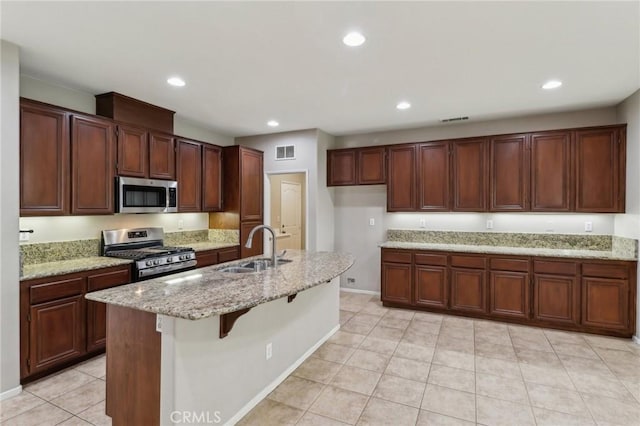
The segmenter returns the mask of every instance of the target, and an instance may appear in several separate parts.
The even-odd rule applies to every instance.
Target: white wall
[[[33,229],[34,233],[30,235],[29,243],[37,243],[59,241],[67,241],[85,239],[99,239],[101,230],[143,227],[163,227],[165,232],[199,230],[208,229],[208,213],[174,213],[170,214],[122,214],[103,216],[77,216],[51,217],[20,217],[20,229]]]
[[[315,224],[318,237],[316,250],[333,251],[335,246],[335,240],[334,231],[335,227],[334,200],[334,189],[327,186],[327,159],[326,150],[334,147],[334,137],[318,129],[317,141],[318,139],[317,152],[317,157],[318,175],[317,180],[318,184],[317,201],[317,219]]]
[[[341,285],[346,286],[348,277],[357,281],[348,287],[376,291],[380,291],[380,250],[376,245],[386,239],[386,228],[420,229],[420,219],[426,219],[426,230],[473,231],[478,232],[519,232],[542,233],[546,232],[579,234],[584,232],[584,221],[593,222],[593,234],[613,234],[616,215],[576,214],[460,213],[386,213],[386,185],[369,186],[335,187],[335,250],[351,252],[357,258],[354,266],[342,276]],[[614,124],[618,122],[616,107],[580,111],[539,115],[491,121],[450,124],[412,129],[342,136],[334,138],[336,147],[351,147],[403,143],[516,132]],[[485,228],[487,219],[493,220],[494,229],[489,231]],[[631,163],[628,168],[637,168],[639,163],[636,159],[635,166]],[[374,226],[369,225],[369,218],[374,218]]]
[[[19,48],[15,45],[0,39],[0,90],[1,94],[0,113],[0,135],[2,143],[0,147],[0,312],[0,400],[20,391],[19,374],[19,264],[18,236],[19,196],[17,183],[19,178]]]
[[[306,172],[308,185],[306,190],[308,211],[307,216],[307,250],[320,250],[319,243],[323,237],[318,234],[318,228],[322,226],[323,218],[319,216],[318,195],[321,190],[318,174],[319,167],[317,158],[318,134],[317,129],[242,137],[234,139],[236,144],[257,149],[264,152],[264,174],[279,173],[285,173]],[[275,148],[279,145],[295,145],[295,159],[290,160],[275,160]],[[265,177],[264,212],[270,212],[270,188],[269,181]],[[265,223],[270,223],[270,218],[265,217]]]
[[[194,321],[163,317],[162,346],[161,421],[163,425],[173,424],[169,419],[171,411],[209,412],[212,419],[215,411],[219,411],[220,424],[228,424],[229,420],[237,421],[246,412],[246,404],[251,400],[254,404],[267,395],[270,384],[285,378],[308,351],[329,335],[339,324],[339,295],[337,278],[328,283],[300,292],[291,304],[284,298],[257,306],[238,319],[228,336],[218,340],[219,316]],[[265,346],[272,342],[272,357],[269,361],[265,359]],[[261,398],[252,401],[257,395]]]
[[[621,123],[627,123],[627,162],[626,193],[626,213],[615,216],[615,235],[631,238],[640,239],[640,125],[640,89],[626,99],[617,107],[618,121]],[[640,315],[636,315],[636,339],[640,344]],[[640,291],[637,291],[637,297],[636,312],[640,312]],[[637,276],[640,277],[640,268],[639,266]]]

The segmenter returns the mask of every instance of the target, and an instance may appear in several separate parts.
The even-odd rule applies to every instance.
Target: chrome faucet
[[[245,245],[246,248],[252,248],[252,243],[253,237],[256,231],[263,228],[269,231],[272,235],[271,260],[271,264],[273,268],[277,268],[278,264],[278,258],[276,255],[276,238],[275,231],[270,226],[262,224],[264,225],[259,225],[255,227],[251,230]]]

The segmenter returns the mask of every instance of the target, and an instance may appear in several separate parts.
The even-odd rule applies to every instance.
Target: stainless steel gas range
[[[102,255],[106,256],[133,260],[132,281],[138,281],[157,277],[195,268],[197,264],[195,251],[191,248],[185,247],[168,247],[163,245],[164,235],[163,229],[159,227],[111,230],[102,231],[101,248]]]

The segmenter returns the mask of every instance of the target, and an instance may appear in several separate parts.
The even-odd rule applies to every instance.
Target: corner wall
[[[617,118],[620,123],[627,123],[627,155],[626,198],[626,214],[615,215],[615,235],[631,238],[640,239],[640,126],[640,90],[638,90],[617,106]],[[636,313],[636,342],[640,344],[640,290],[637,294]],[[640,279],[640,266],[637,275]]]
[[[0,135],[2,143],[0,145],[0,310],[0,400],[16,394],[20,392],[19,335],[19,256],[18,242],[19,190],[15,183],[19,181],[19,48],[15,45],[0,39],[0,90],[1,94],[0,113]]]

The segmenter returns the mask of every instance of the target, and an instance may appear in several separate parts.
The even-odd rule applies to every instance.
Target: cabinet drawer
[[[85,277],[80,277],[71,279],[54,282],[31,286],[30,289],[30,304],[37,304],[57,299],[78,295],[83,293],[84,289]]]
[[[526,272],[530,272],[530,263],[528,259],[499,258],[490,258],[490,269],[495,270],[511,271]]]
[[[196,254],[197,267],[200,268],[210,266],[219,263],[218,256],[218,252],[215,250],[211,250],[207,251],[197,252]]]
[[[233,247],[233,248],[221,250],[218,253],[218,260],[221,264],[222,263],[239,259],[240,257],[239,248],[237,247]]]
[[[567,275],[572,276],[577,275],[578,271],[578,264],[575,262],[560,261],[534,260],[534,272],[537,273],[550,274]]]
[[[473,256],[455,255],[451,255],[451,267],[458,267],[478,269],[484,269],[486,265],[486,258],[482,256]]]
[[[87,287],[89,292],[108,288],[129,283],[130,279],[129,269],[125,269],[114,271],[89,276],[87,280]]]
[[[617,278],[624,279],[628,278],[629,274],[628,268],[624,265],[620,264],[613,264],[591,263],[586,263],[582,265],[582,275],[587,276],[609,278]]]
[[[415,263],[423,265],[430,265],[447,266],[447,255],[436,254],[420,253],[419,252],[415,254]]]
[[[382,262],[406,263],[411,263],[411,257],[412,253],[409,251],[382,250]]]

